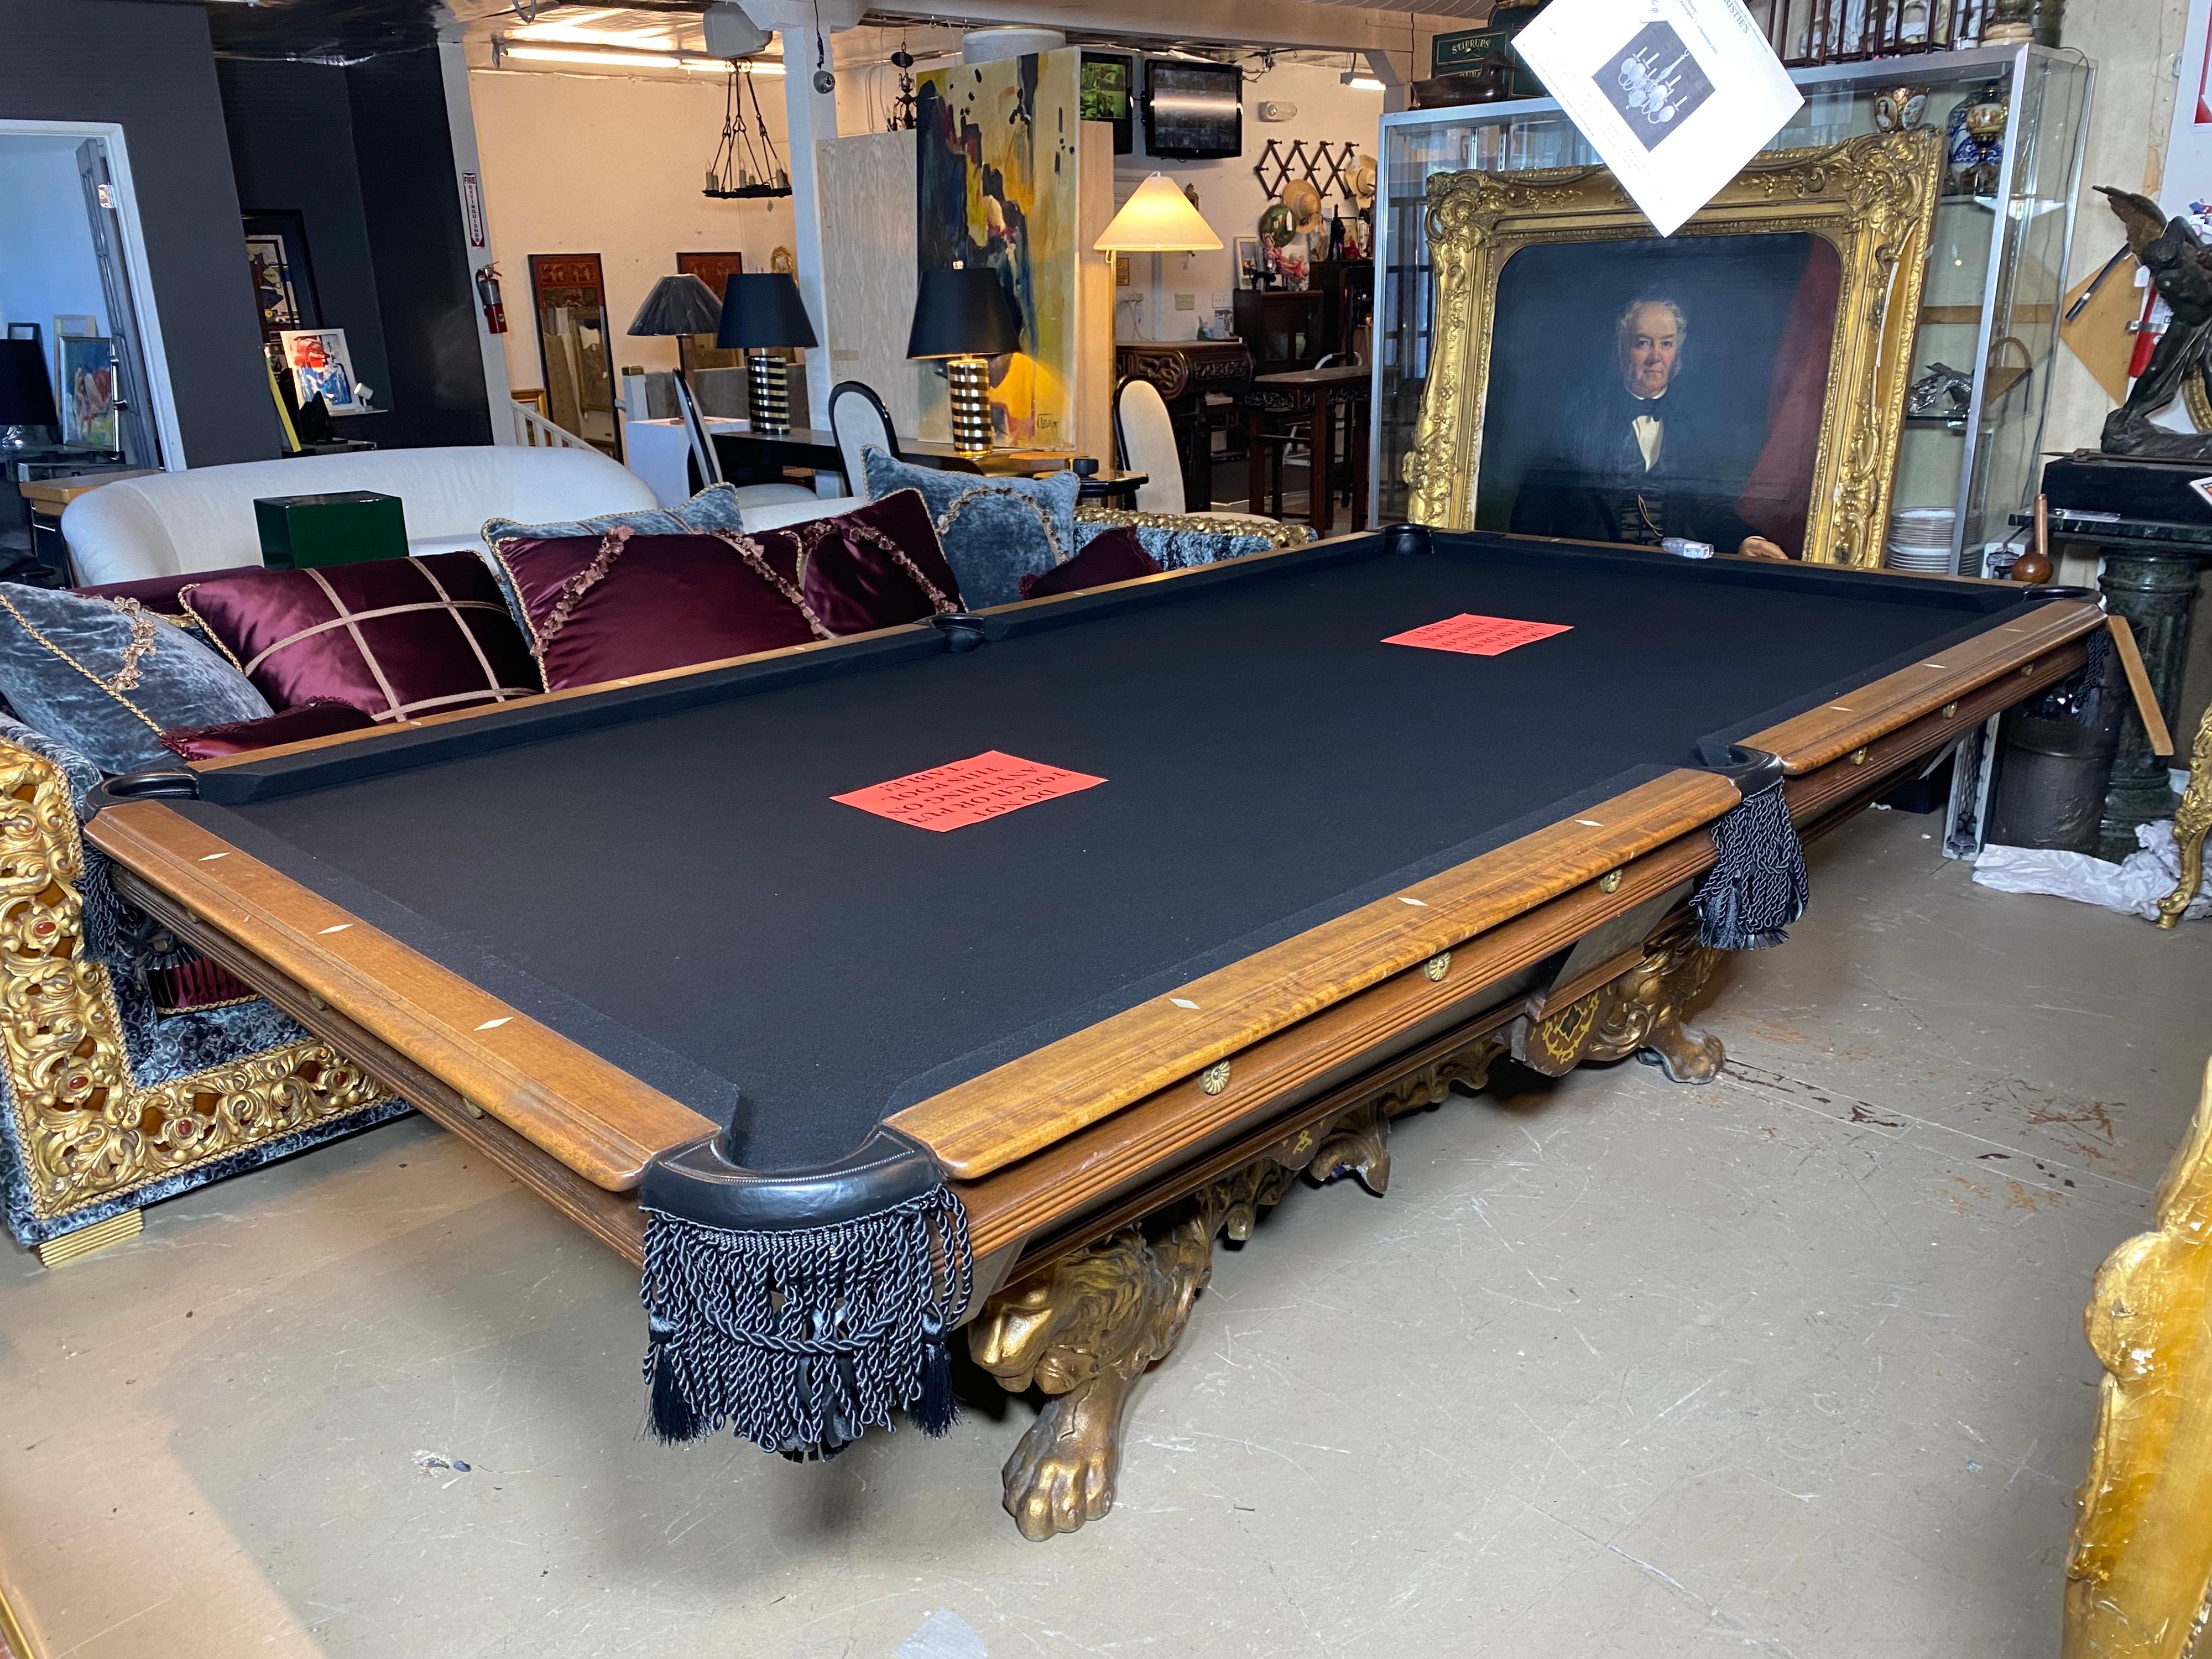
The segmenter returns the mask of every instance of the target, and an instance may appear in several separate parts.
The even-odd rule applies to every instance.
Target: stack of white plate
[[[1887,568],[1915,574],[1951,574],[1954,570],[1951,546],[1956,512],[1954,507],[1917,507],[1899,509],[1893,515],[1884,562]]]

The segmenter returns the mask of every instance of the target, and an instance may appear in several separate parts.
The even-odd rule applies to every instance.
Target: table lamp
[[[775,348],[815,348],[818,343],[793,276],[785,272],[733,274],[726,286],[716,343],[719,348],[744,349],[748,353],[750,422],[754,432],[781,436],[790,430],[787,362],[768,355]]]
[[[659,278],[627,330],[630,336],[667,337],[716,333],[721,323],[722,307],[710,287],[696,275],[684,273]],[[702,486],[722,482],[722,473],[680,362],[674,377],[678,410],[697,463]],[[646,410],[631,411],[634,418],[643,418]]]
[[[1156,172],[1148,176],[1128,198],[1093,246],[1097,252],[1118,254],[1147,252],[1153,253],[1152,297],[1157,308],[1160,285],[1158,254],[1168,252],[1188,252],[1220,250],[1223,245],[1182,191],[1166,173]],[[1156,324],[1151,337],[1158,338]]]
[[[59,427],[59,419],[40,344],[35,340],[13,339],[0,342],[0,447],[10,450],[21,447],[23,427]]]
[[[965,458],[988,453],[993,443],[988,357],[1020,350],[1019,325],[998,271],[988,266],[964,267],[957,264],[952,269],[922,271],[907,354],[910,359],[945,359],[956,452]]]

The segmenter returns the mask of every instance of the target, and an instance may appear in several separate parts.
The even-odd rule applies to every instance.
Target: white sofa
[[[70,501],[61,520],[78,584],[93,585],[261,563],[255,499],[367,489],[400,497],[404,504],[410,554],[481,548],[481,526],[494,516],[529,523],[555,522],[652,508],[658,504],[652,487],[622,465],[593,450],[512,446],[384,450],[246,463],[144,476],[110,483]]]

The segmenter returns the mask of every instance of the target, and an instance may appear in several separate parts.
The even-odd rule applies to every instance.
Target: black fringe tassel
[[[685,1442],[732,1427],[738,1436],[797,1460],[828,1457],[902,1407],[927,1434],[942,1435],[957,1417],[945,1338],[964,1313],[973,1281],[964,1207],[942,1187],[881,1213],[823,1228],[784,1231],[721,1230],[648,1210],[642,1295],[649,1322],[644,1372],[651,1391],[651,1431],[665,1443]]]
[[[1789,813],[1780,781],[1747,797],[1714,824],[1712,833],[1717,860],[1692,901],[1699,916],[1699,941],[1713,948],[1735,951],[1766,948],[1784,942],[1787,927],[1802,915],[1809,900],[1809,886],[1800,842]]]

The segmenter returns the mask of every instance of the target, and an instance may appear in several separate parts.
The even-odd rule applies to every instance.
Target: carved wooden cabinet
[[[1187,511],[1206,511],[1212,501],[1212,419],[1206,402],[1210,394],[1231,398],[1232,409],[1249,384],[1255,371],[1252,354],[1240,339],[1218,341],[1124,342],[1117,343],[1117,380],[1139,379],[1153,384],[1167,407],[1176,434]]]

